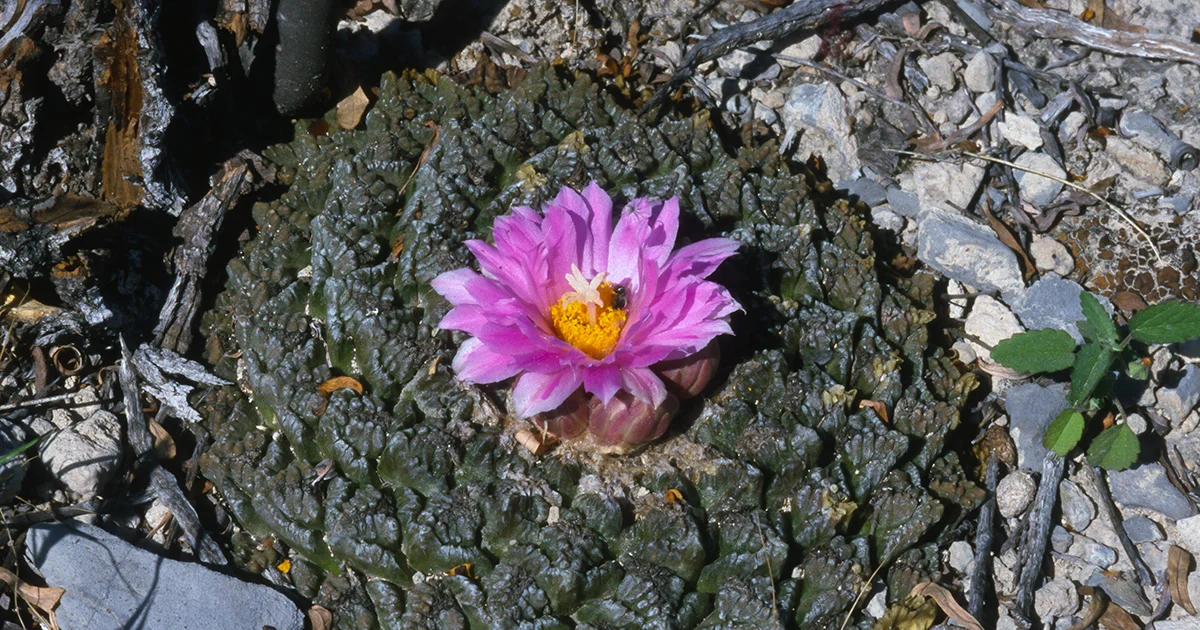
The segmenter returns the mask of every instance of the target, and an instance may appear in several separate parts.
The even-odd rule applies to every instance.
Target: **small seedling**
[[[1080,302],[1085,319],[1077,324],[1085,342],[1078,349],[1072,336],[1063,330],[1045,329],[1020,333],[998,343],[991,351],[992,360],[1008,368],[1024,372],[1056,372],[1070,368],[1069,409],[1063,411],[1049,426],[1043,438],[1043,445],[1064,457],[1079,444],[1083,437],[1088,415],[1100,410],[1107,398],[1117,369],[1123,369],[1130,378],[1145,380],[1150,377],[1147,363],[1130,344],[1134,341],[1158,344],[1186,342],[1200,337],[1200,304],[1175,301],[1150,306],[1130,318],[1124,334],[1097,299],[1086,291],[1080,293]],[[1139,450],[1138,438],[1124,422],[1105,429],[1092,440],[1087,450],[1089,464],[1111,470],[1124,470],[1136,461]],[[1115,403],[1118,411],[1124,413],[1119,404]]]

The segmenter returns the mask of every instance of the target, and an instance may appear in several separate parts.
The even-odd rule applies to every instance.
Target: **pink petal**
[[[636,398],[645,402],[656,408],[660,406],[666,398],[667,392],[661,379],[649,369],[644,368],[625,368],[621,369],[622,388]]]
[[[646,251],[646,257],[653,259],[660,268],[665,265],[674,248],[679,226],[680,207],[678,197],[674,197],[664,202],[652,206],[649,224],[651,228],[649,235],[644,244]]]
[[[585,390],[597,396],[605,405],[620,390],[622,381],[620,368],[614,365],[601,365],[585,370],[583,377],[583,382]]]
[[[647,217],[642,215],[631,205],[625,209],[612,232],[608,255],[608,279],[615,284],[620,284],[632,291],[638,291],[640,287],[640,278],[638,273],[642,265],[643,242],[648,231]]]
[[[452,363],[452,367],[458,378],[466,382],[477,383],[492,383],[507,379],[515,375],[520,371],[520,367],[513,362],[513,357],[493,353],[482,342],[474,338],[469,338],[460,346]]]
[[[593,238],[593,264],[596,272],[607,270],[608,266],[608,252],[613,228],[612,201],[608,194],[593,180],[582,192],[582,196],[591,210],[591,231]]]
[[[668,276],[673,280],[680,277],[689,276],[705,278],[711,274],[723,261],[737,253],[742,243],[731,239],[721,238],[712,238],[693,243],[677,250],[671,256],[664,270],[664,275]]]
[[[514,406],[519,417],[525,418],[554,409],[564,402],[581,385],[581,379],[574,370],[566,369],[551,373],[526,372],[519,377],[513,390]]]

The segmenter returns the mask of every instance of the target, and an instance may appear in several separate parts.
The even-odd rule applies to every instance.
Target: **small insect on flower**
[[[613,296],[612,305],[614,309],[625,310],[627,306],[627,295],[625,287],[620,285],[615,285],[613,288]]]
[[[705,279],[741,246],[727,237],[702,240],[675,250],[680,211],[678,198],[662,201],[640,198],[632,200],[615,220],[611,198],[594,182],[581,192],[565,188],[541,211],[519,206],[493,223],[494,245],[474,239],[464,243],[478,261],[482,273],[465,268],[442,273],[431,286],[454,306],[438,325],[445,330],[458,330],[471,335],[460,346],[452,366],[461,381],[491,384],[516,377],[511,396],[516,416],[531,419],[539,430],[568,439],[588,427],[595,442],[615,452],[661,437],[678,405],[678,399],[699,393],[715,371],[719,357],[715,337],[732,333],[728,318],[741,307],[722,286]]]

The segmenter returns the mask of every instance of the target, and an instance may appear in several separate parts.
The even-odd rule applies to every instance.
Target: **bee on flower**
[[[471,383],[494,383],[515,377],[512,395],[516,415],[532,420],[541,430],[570,439],[587,430],[605,450],[620,452],[662,436],[682,397],[698,395],[715,371],[719,358],[715,337],[732,333],[728,317],[741,308],[724,287],[705,279],[741,245],[728,238],[711,238],[674,249],[680,220],[677,197],[661,202],[639,197],[629,203],[614,223],[612,199],[594,182],[580,192],[565,187],[540,213],[529,207],[517,207],[493,223],[494,245],[472,239],[465,244],[478,261],[482,274],[466,268],[445,272],[433,281],[433,288],[454,306],[439,324],[441,329],[462,331],[471,336],[460,346],[452,366],[458,378]]]

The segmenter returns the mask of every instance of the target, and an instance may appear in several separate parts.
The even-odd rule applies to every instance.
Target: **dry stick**
[[[119,382],[123,392],[127,435],[137,457],[150,467],[149,473],[150,479],[149,489],[170,511],[186,534],[189,545],[202,562],[218,565],[227,565],[229,561],[220,547],[205,531],[194,508],[187,500],[173,475],[159,465],[146,420],[142,412],[138,381],[131,355],[122,335],[120,342],[122,357],[119,367]]]
[[[999,457],[992,453],[989,457],[986,472],[986,483],[989,495],[980,510],[975,540],[974,566],[970,575],[971,584],[968,593],[968,611],[975,619],[980,619],[987,595],[987,586],[991,584],[990,576],[992,567],[991,560],[994,514],[996,510],[995,492],[997,484]]]
[[[8,411],[21,408],[32,407],[50,403],[72,400],[82,392],[73,392],[70,393],[45,397],[2,405],[0,405],[0,411]]]
[[[236,164],[223,175],[218,183],[197,203],[184,210],[174,230],[175,235],[184,239],[184,243],[172,254],[177,276],[162,308],[154,334],[156,345],[184,354],[191,344],[193,325],[200,308],[202,285],[207,275],[208,261],[216,247],[215,238],[228,211],[240,197],[240,190],[247,177],[249,168],[245,163],[235,162],[236,158],[230,164]]]
[[[690,78],[700,64],[719,58],[738,48],[762,40],[775,40],[804,29],[811,29],[831,21],[849,21],[861,15],[898,2],[898,0],[800,0],[755,20],[721,29],[690,48],[685,55],[676,73],[658,89],[642,108],[643,113],[657,110],[679,88]]]
[[[1137,576],[1145,584],[1154,585],[1155,581],[1151,572],[1141,557],[1136,547],[1129,537],[1123,526],[1123,519],[1113,500],[1103,471],[1084,464],[1083,470],[1090,483],[1097,493],[1098,502],[1107,515],[1113,528],[1117,535],[1126,554],[1135,568]]]
[[[1114,211],[1134,229],[1147,243],[1155,254],[1158,261],[1162,263],[1162,257],[1158,247],[1148,233],[1136,223],[1134,219],[1121,208],[1106,198],[1087,188],[1053,174],[1025,167],[1010,161],[964,150],[957,150],[953,152],[969,157],[1003,165],[1055,181],[1094,198]],[[896,153],[918,157],[930,157],[925,154],[916,152],[899,150],[891,150]]]
[[[1022,5],[1015,0],[989,0],[988,13],[991,18],[1006,22],[1016,28],[1042,37],[1069,41],[1112,54],[1184,62],[1200,65],[1200,46],[1179,37],[1164,34],[1136,33],[1102,28],[1085,22],[1065,12],[1030,8]]]
[[[1064,473],[1065,459],[1050,451],[1043,461],[1043,469],[1033,508],[1031,512],[1022,547],[1019,551],[1019,562],[1017,588],[1015,600],[1016,612],[1028,620],[1031,611],[1038,578],[1042,575],[1042,566],[1051,531],[1054,524],[1053,513],[1058,496],[1058,488]]]

